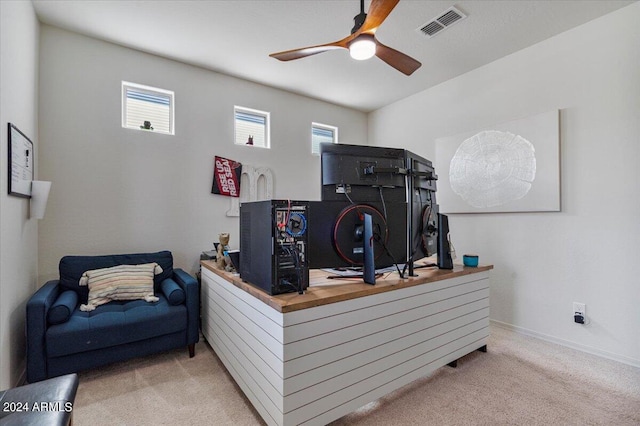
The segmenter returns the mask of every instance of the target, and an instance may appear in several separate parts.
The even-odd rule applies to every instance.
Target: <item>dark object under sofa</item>
[[[27,381],[31,383],[53,377],[89,369],[124,360],[185,346],[189,347],[189,353],[193,358],[195,344],[199,339],[199,293],[197,280],[181,269],[173,268],[173,256],[168,250],[155,253],[123,254],[99,256],[66,256],[61,259],[59,266],[60,279],[48,282],[31,297],[26,308],[27,358]],[[80,311],[80,305],[87,302],[89,290],[87,286],[79,286],[79,280],[85,271],[123,265],[134,265],[154,262],[159,264],[163,271],[154,277],[154,292],[160,301],[150,302],[142,300],[111,301],[89,312]]]
[[[37,426],[66,426],[71,424],[74,403],[78,386],[78,374],[69,374],[64,376],[50,379],[6,390],[0,392],[0,400],[2,404],[0,411],[0,424],[4,425]]]

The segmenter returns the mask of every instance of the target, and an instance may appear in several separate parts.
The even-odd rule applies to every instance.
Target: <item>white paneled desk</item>
[[[269,425],[323,425],[355,410],[477,349],[486,349],[486,340],[489,334],[489,272],[493,266],[470,268],[457,266],[451,271],[432,269],[416,269],[419,276],[403,280],[394,272],[371,286],[360,281],[327,279],[328,273],[320,270],[309,271],[311,287],[302,296],[295,293],[271,296],[244,282],[237,276],[216,269],[213,261],[202,261],[202,333],[255,408]]]

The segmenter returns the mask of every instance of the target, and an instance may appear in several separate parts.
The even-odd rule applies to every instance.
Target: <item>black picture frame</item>
[[[12,123],[8,123],[8,194],[19,197],[27,198],[31,198],[31,183],[34,178],[34,154],[32,141]]]

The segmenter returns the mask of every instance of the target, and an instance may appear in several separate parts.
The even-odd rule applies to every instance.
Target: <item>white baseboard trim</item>
[[[525,335],[574,349],[597,356],[615,361],[635,367],[640,369],[640,360],[602,350],[545,334],[496,320],[490,318],[490,323],[495,326],[519,333]]]

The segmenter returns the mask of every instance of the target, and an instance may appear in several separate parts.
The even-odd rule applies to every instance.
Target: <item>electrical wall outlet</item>
[[[586,322],[586,308],[585,304],[576,302],[573,302],[573,312],[574,322],[580,324],[585,324]]]

